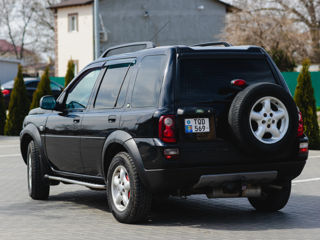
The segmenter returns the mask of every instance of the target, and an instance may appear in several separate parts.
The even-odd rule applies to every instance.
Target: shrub
[[[315,100],[314,95],[314,91],[311,82],[311,76],[309,70],[310,62],[311,61],[307,59],[303,61],[303,65],[302,70],[298,76],[297,85],[295,92],[294,99],[301,112],[303,118],[304,124],[304,130],[309,139],[309,144],[311,149],[320,149],[319,126],[318,127],[316,108]]]
[[[269,53],[273,60],[281,71],[286,72],[292,72],[296,66],[296,64],[293,58],[288,55],[287,52],[281,49],[277,48],[272,48]]]
[[[50,95],[52,94],[50,86],[49,69],[50,71],[49,66],[47,66],[44,73],[43,74],[35,92],[34,91],[32,102],[30,108],[31,109],[39,107],[40,98],[46,95]]]
[[[5,135],[19,135],[20,132],[22,128],[23,121],[25,117],[28,113],[29,107],[29,100],[27,96],[27,93],[23,78],[22,72],[22,68],[19,64],[18,71],[18,72],[17,76],[14,81],[14,85],[13,89],[11,93],[8,111],[9,111],[8,118],[7,116],[4,132]]]
[[[6,110],[3,97],[1,89],[1,85],[0,87],[0,135],[3,135],[4,133],[4,129],[6,117]]]
[[[74,77],[75,73],[74,75],[74,70],[75,66],[73,61],[72,59],[68,61],[68,65],[67,70],[65,77],[65,87],[71,82]]]

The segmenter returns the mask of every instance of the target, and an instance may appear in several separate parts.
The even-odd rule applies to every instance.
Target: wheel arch
[[[108,138],[107,138],[103,147],[102,156],[102,172],[105,179],[106,179],[108,170],[113,157],[119,152],[124,151],[130,154],[134,162],[138,172],[139,177],[145,186],[149,186],[146,180],[144,167],[141,156],[136,143],[131,135],[124,131],[118,130],[110,134]]]
[[[39,147],[41,152],[42,148],[41,139],[40,134],[38,130],[35,125],[31,124],[29,124],[23,129],[20,135],[20,149],[24,162],[27,163],[27,152],[29,143],[33,140]]]

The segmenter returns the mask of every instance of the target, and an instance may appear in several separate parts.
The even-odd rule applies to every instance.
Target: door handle
[[[112,115],[108,117],[108,123],[112,123],[116,122],[116,116],[114,115]]]
[[[76,124],[80,122],[80,119],[79,118],[75,118],[74,120],[73,118],[73,123],[77,123]]]

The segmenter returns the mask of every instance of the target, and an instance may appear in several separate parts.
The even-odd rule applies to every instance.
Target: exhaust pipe
[[[225,188],[213,188],[211,192],[209,192],[206,194],[208,198],[228,198],[247,197],[260,197],[262,193],[261,188],[260,186],[249,186],[243,185],[240,189],[233,191],[228,191],[231,189]]]

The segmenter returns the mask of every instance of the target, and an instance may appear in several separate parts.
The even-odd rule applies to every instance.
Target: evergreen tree
[[[3,135],[4,133],[4,129],[6,117],[6,110],[3,97],[1,89],[1,85],[0,87],[0,135]]]
[[[73,61],[72,59],[68,61],[67,71],[65,77],[65,87],[69,84],[74,77],[75,73],[74,75],[74,70],[75,66]]]
[[[311,76],[309,70],[310,62],[309,58],[303,61],[303,67],[298,77],[296,90],[295,91],[294,99],[301,112],[303,118],[304,126],[304,130],[309,139],[309,145],[311,149],[320,149],[319,126],[318,127],[316,108],[315,100],[314,95],[314,90],[311,83]]]
[[[50,85],[49,70],[49,66],[47,66],[44,73],[43,74],[35,92],[34,91],[32,102],[30,108],[31,109],[39,107],[40,98],[46,95],[50,95],[52,94]]]
[[[295,62],[287,53],[287,52],[281,49],[277,48],[273,48],[269,53],[273,60],[276,64],[280,70],[280,71],[285,72],[289,72],[294,71],[295,66],[296,68],[296,64]]]
[[[14,81],[14,85],[13,89],[11,93],[8,111],[9,111],[8,118],[7,116],[4,132],[5,135],[19,135],[20,132],[22,128],[23,121],[25,117],[28,113],[29,107],[29,100],[27,96],[27,93],[23,78],[22,70],[22,66],[20,64],[18,68],[18,72],[17,76]]]

